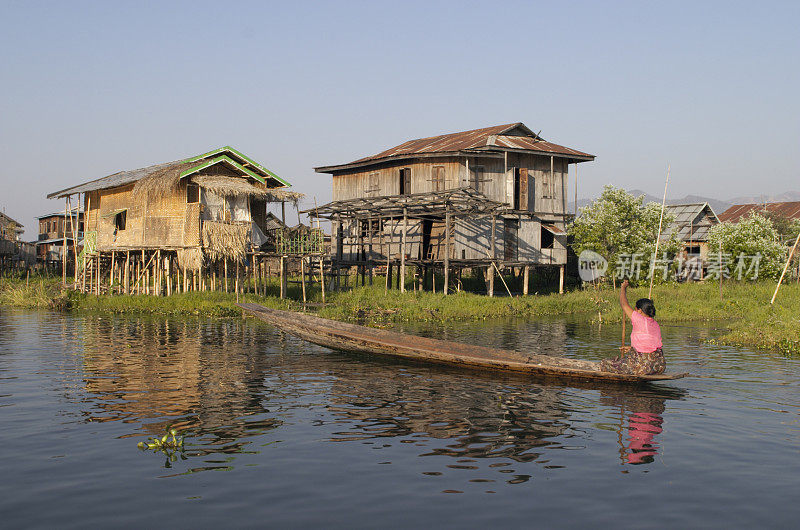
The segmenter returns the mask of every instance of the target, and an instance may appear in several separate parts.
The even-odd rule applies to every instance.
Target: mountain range
[[[800,201],[800,192],[794,191],[789,191],[783,193],[771,195],[765,195],[741,196],[723,200],[696,195],[687,195],[681,198],[667,198],[666,204],[681,204],[702,203],[707,202],[711,206],[715,213],[720,214],[734,204],[746,204],[770,202],[783,202]],[[644,203],[652,202],[661,203],[662,198],[650,194],[642,190],[636,189],[626,191],[631,194],[637,197],[644,196]],[[578,199],[578,208],[585,207],[595,199]],[[569,205],[569,211],[574,211],[574,202]]]

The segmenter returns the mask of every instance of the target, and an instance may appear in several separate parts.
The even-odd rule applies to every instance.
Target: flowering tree
[[[609,262],[611,273],[621,264],[625,264],[632,273],[623,275],[642,278],[649,276],[661,212],[661,205],[654,203],[644,204],[643,197],[635,197],[624,190],[609,185],[605,187],[600,197],[582,210],[568,231],[574,238],[573,248],[577,254],[587,249],[597,252]],[[671,268],[671,258],[664,260],[664,256],[673,256],[681,246],[675,234],[670,234],[666,241],[662,239],[656,265],[656,279],[661,278],[658,269],[665,266],[658,262],[669,262]],[[672,218],[665,213],[663,227],[667,226],[672,222]]]
[[[709,231],[709,263],[712,264],[717,258],[721,242],[723,267],[726,271],[725,277],[731,277],[739,279],[777,278],[780,274],[787,255],[787,249],[780,241],[778,232],[771,221],[754,210],[750,215],[736,223],[722,223],[715,226]],[[751,260],[748,266],[749,274],[735,274],[733,268],[745,260]],[[757,266],[754,271],[752,264],[756,260]]]

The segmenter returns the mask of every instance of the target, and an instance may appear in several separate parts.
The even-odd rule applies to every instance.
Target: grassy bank
[[[447,296],[428,292],[410,292],[401,294],[393,289],[386,293],[381,285],[327,295],[327,305],[319,310],[320,316],[341,320],[358,320],[373,324],[403,321],[477,320],[512,316],[521,317],[574,314],[589,321],[619,322],[621,317],[616,292],[610,289],[574,291],[562,295],[554,294],[523,297],[490,297],[464,292]],[[728,329],[717,342],[800,354],[800,284],[783,285],[775,307],[768,305],[775,285],[771,282],[748,283],[725,283],[721,300],[718,284],[661,285],[654,288],[653,295],[660,322],[725,320]],[[176,294],[170,297],[140,296],[92,296],[61,289],[56,279],[19,280],[4,279],[0,286],[0,305],[138,314],[191,315],[217,317],[232,317],[242,315],[235,305],[236,295],[216,292]],[[255,302],[278,309],[298,309],[299,303],[278,299],[276,284],[267,289],[270,296],[242,295],[240,301]],[[647,288],[631,288],[628,293],[631,301],[647,295]],[[291,286],[288,297],[295,300],[300,298],[299,288]],[[321,292],[315,290],[309,293],[309,300],[321,302]]]

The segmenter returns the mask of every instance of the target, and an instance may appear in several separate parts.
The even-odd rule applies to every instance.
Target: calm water
[[[669,369],[703,376],[639,389],[593,386],[577,388],[505,376],[388,361],[316,347],[257,322],[76,316],[0,309],[0,511],[3,527],[165,526],[230,527],[427,527],[552,526],[691,527],[795,526],[800,512],[800,360],[775,354],[703,345],[702,340],[715,332],[707,327],[663,327]],[[597,359],[618,345],[619,327],[598,328],[562,320],[407,327],[415,333],[489,345]],[[178,423],[186,435],[185,458],[170,463],[164,455],[137,450],[136,443],[163,431],[167,424]]]

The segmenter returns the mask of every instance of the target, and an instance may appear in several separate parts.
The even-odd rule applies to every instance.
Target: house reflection
[[[259,352],[263,350],[260,340],[252,329],[229,322],[136,318],[104,318],[82,320],[84,379],[85,389],[93,394],[90,406],[84,412],[87,422],[119,421],[142,424],[144,431],[153,434],[163,433],[166,426],[172,423],[206,438],[206,445],[223,446],[222,452],[237,452],[242,439],[277,427],[283,422],[273,417],[267,417],[261,404],[262,378],[270,359]]]

